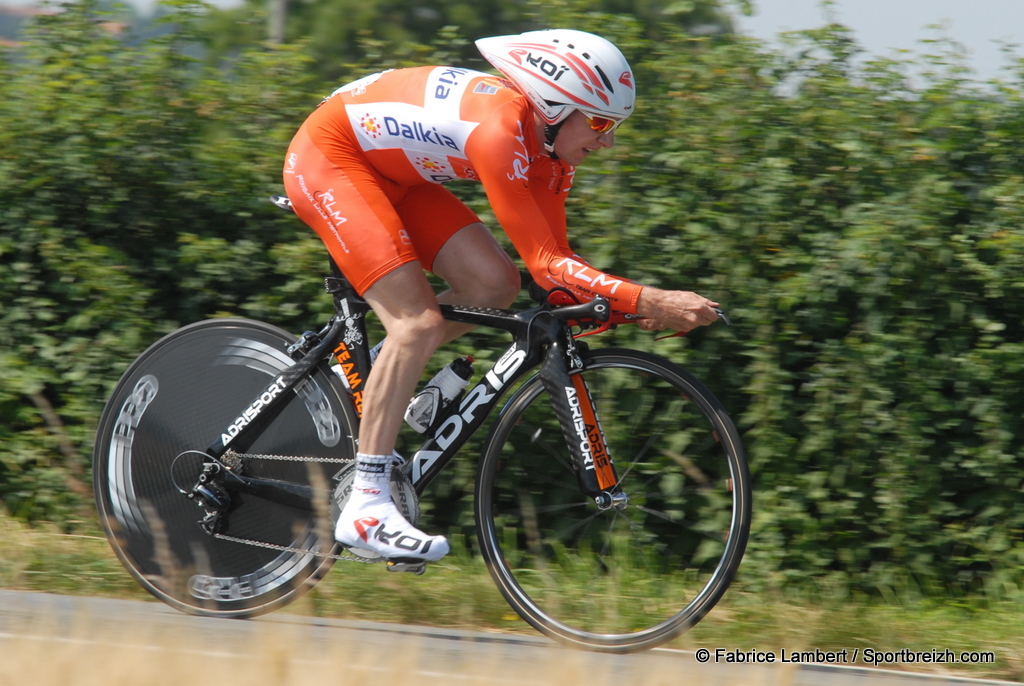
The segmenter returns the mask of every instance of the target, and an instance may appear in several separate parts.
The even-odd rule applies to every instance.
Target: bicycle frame
[[[579,349],[568,322],[597,324],[607,320],[611,310],[606,300],[599,298],[587,303],[563,307],[542,304],[524,311],[451,305],[440,305],[442,314],[446,320],[509,331],[514,342],[475,386],[467,391],[457,409],[438,426],[415,453],[405,468],[419,496],[486,420],[506,391],[537,366],[574,461],[580,490],[605,508],[615,502],[614,488],[617,481],[591,397],[580,377],[571,373],[584,368]],[[371,368],[364,315],[371,311],[332,262],[333,276],[325,280],[327,291],[334,296],[336,313],[320,332],[307,332],[287,350],[297,363],[282,372],[252,400],[208,447],[209,465],[216,466],[229,450],[244,454],[302,386],[315,367],[332,356],[342,365],[343,376],[357,415],[361,417],[363,386]],[[296,498],[312,501],[314,494],[310,487],[222,471],[224,485],[272,500],[294,504]],[[203,478],[194,490],[217,507],[227,507],[216,495],[202,490]]]
[[[522,312],[455,306],[442,306],[442,313],[447,320],[506,330],[514,336],[513,343],[476,385],[467,391],[457,410],[448,416],[413,456],[410,462],[410,477],[419,494],[487,419],[506,391],[530,371],[539,366],[542,380],[550,394],[554,410],[572,454],[581,490],[587,495],[598,499],[616,483],[609,459],[595,460],[594,455],[607,456],[600,430],[587,430],[583,417],[591,417],[589,426],[599,427],[589,394],[578,390],[581,379],[571,376],[571,372],[584,368],[578,347],[566,323],[570,319],[599,319],[598,311],[609,312],[607,301],[600,300],[576,306],[556,309],[543,305]]]

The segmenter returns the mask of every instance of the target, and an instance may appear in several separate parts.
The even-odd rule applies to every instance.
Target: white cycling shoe
[[[426,561],[437,561],[446,555],[451,549],[445,536],[428,536],[410,524],[397,508],[389,493],[376,489],[363,489],[353,488],[351,495],[340,515],[335,530],[335,539],[346,547],[373,552],[387,559],[412,559]]]

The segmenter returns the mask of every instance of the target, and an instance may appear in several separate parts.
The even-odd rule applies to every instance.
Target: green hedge
[[[915,585],[930,591],[989,591],[1023,583],[1022,416],[1024,412],[1024,64],[1013,65],[1003,82],[973,82],[950,47],[917,61],[859,60],[851,37],[837,25],[795,35],[784,51],[737,38],[693,39],[667,27],[656,42],[628,17],[581,13],[560,2],[552,18],[615,39],[634,63],[642,95],[638,112],[619,134],[617,147],[596,157],[577,174],[569,221],[581,254],[613,271],[659,286],[692,289],[719,300],[736,322],[659,342],[639,331],[618,331],[613,338],[670,355],[708,381],[741,424],[755,475],[755,525],[743,575],[748,583],[769,586],[829,579],[860,590]],[[319,294],[324,252],[313,234],[263,200],[280,189],[280,166],[287,141],[306,113],[333,84],[315,83],[300,47],[255,47],[214,69],[195,61],[201,5],[173,4],[163,35],[133,47],[106,31],[93,4],[84,1],[37,22],[23,45],[0,62],[0,340],[0,500],[21,518],[67,521],[87,506],[91,437],[105,395],[136,353],[172,327],[203,317],[230,314],[259,317],[300,332],[331,307]],[[437,518],[466,526],[465,496],[474,466],[467,458],[438,494]],[[459,190],[486,216],[479,189]]]

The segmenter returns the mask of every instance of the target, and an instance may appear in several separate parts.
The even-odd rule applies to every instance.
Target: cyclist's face
[[[603,148],[610,148],[614,145],[615,139],[614,132],[600,133],[592,129],[588,123],[585,115],[577,109],[566,120],[555,137],[554,146],[555,152],[559,158],[569,165],[577,166],[593,151]]]

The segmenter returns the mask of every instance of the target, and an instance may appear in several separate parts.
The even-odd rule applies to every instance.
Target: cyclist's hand
[[[683,291],[667,291],[647,286],[641,291],[636,312],[645,318],[637,323],[641,329],[649,331],[667,329],[683,332],[687,332],[699,326],[711,324],[719,317],[714,308],[720,304],[693,292]]]

